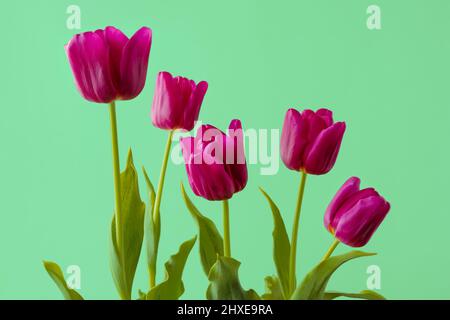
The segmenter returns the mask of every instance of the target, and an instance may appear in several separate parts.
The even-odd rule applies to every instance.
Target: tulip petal
[[[228,134],[226,141],[226,158],[227,160],[226,165],[226,169],[232,177],[234,183],[235,189],[234,193],[238,192],[244,189],[247,183],[248,179],[248,173],[245,158],[244,137],[242,129],[242,125],[240,120],[235,119],[230,122],[228,130]],[[229,164],[231,157],[233,161]],[[231,156],[228,154],[231,153]]]
[[[129,40],[127,36],[118,29],[111,26],[105,27],[104,35],[108,46],[111,69],[112,80],[114,85],[117,90],[120,89],[120,67],[122,58],[123,50]]]
[[[282,130],[280,150],[282,160],[287,167],[292,170],[300,170],[303,166],[303,162],[302,160],[304,151],[307,145],[308,141],[301,137],[306,137],[308,126],[301,113],[296,110],[291,108],[286,113]]]
[[[246,164],[236,164],[233,166],[227,166],[230,172],[231,172],[232,180],[234,184],[234,189],[233,193],[236,193],[244,189],[247,184],[248,180],[248,173]]]
[[[228,129],[229,130],[242,130],[242,124],[240,120],[238,119],[233,119],[230,123]]]
[[[194,119],[192,122],[192,127],[190,124],[187,129],[185,120],[186,116],[189,120],[190,116],[193,119],[194,115],[192,114],[186,114],[189,113],[189,106],[192,94],[195,89],[195,82],[185,77],[178,76],[173,78],[172,83],[173,84],[172,89],[173,101],[171,105],[171,111],[173,119],[176,119],[176,127],[181,128],[187,131],[192,131]]]
[[[346,126],[344,122],[337,122],[328,128],[322,131],[317,138],[307,154],[305,158],[304,170],[308,173],[319,175],[324,174],[330,171],[334,165],[339,151]]]
[[[195,152],[194,147],[195,149],[194,143],[194,139],[195,138],[191,137],[180,138],[180,144],[182,152],[183,158],[186,164],[192,163],[191,162],[191,156],[192,158]]]
[[[172,106],[177,102],[176,92],[174,87],[172,75],[168,72],[160,72],[158,76],[156,81],[155,90],[151,112],[152,121],[153,125],[159,128],[164,129],[177,129],[179,121],[179,116]]]
[[[360,247],[365,245],[379,226],[386,216],[390,208],[390,204],[383,198],[380,196],[373,196],[359,200],[357,204],[341,218],[337,226],[335,235],[337,239],[346,244],[353,247]]]
[[[323,108],[320,109],[316,111],[316,115],[322,118],[323,121],[324,119],[325,125],[326,127],[330,127],[333,123],[333,114],[331,110]]]
[[[223,200],[231,198],[234,192],[234,185],[232,180],[228,173],[224,170],[224,166],[220,164],[192,164],[186,166],[188,172],[189,182],[195,194],[203,197],[209,200]]]
[[[374,188],[365,188],[367,189],[360,190],[348,196],[335,213],[332,221],[331,222],[331,226],[336,229],[339,219],[344,215],[356,205],[360,200],[371,197],[376,196],[380,196],[375,190]]]
[[[209,84],[202,80],[197,86],[193,80],[180,76],[174,77],[168,72],[162,72],[158,75],[152,107],[152,121],[154,126],[164,129],[182,129],[188,131],[192,130],[198,117],[203,99]]]
[[[196,141],[197,146],[203,150],[210,145],[208,153],[215,157],[218,157],[223,164],[224,160],[224,141],[226,138],[226,134],[219,129],[211,125],[207,124],[203,125],[197,130]]]
[[[208,88],[208,83],[205,81],[201,81],[196,85],[194,84],[193,92],[191,94],[186,108],[184,112],[183,128],[188,131],[192,130],[199,116],[201,106],[205,95]]]
[[[142,90],[145,84],[149,57],[152,39],[152,30],[146,27],[143,27],[134,34],[124,47],[120,67],[120,98],[123,100],[128,100],[137,96]]]
[[[359,191],[360,187],[360,179],[356,177],[351,177],[343,184],[331,201],[326,210],[324,218],[324,224],[327,229],[331,232],[332,225],[331,225],[334,220],[335,215],[337,211],[342,205],[345,201],[347,199],[353,194]]]
[[[66,51],[72,70],[77,88],[83,97],[88,100],[99,103],[108,103],[114,100],[117,94],[112,81],[109,57],[105,38],[95,32],[86,32],[73,37],[66,47]]]
[[[230,123],[226,137],[225,144],[224,148],[226,156],[226,164],[245,164],[245,157],[244,142],[242,126],[240,120],[234,119]]]
[[[235,163],[234,158],[229,164],[223,152],[232,152],[233,157],[236,152],[240,152],[244,153],[242,128],[241,124],[239,120],[234,120],[230,123],[229,130],[237,130],[241,132],[236,137],[234,133],[230,137],[215,127],[210,125],[202,125],[198,130],[195,138],[185,138],[181,139],[181,146],[188,176],[190,186],[196,195],[201,196],[209,200],[223,200],[231,198],[233,194],[242,190],[245,186],[247,182],[247,170],[245,160],[245,155],[243,155],[244,163],[242,164]],[[236,147],[235,140],[239,140],[242,140]]]
[[[315,141],[322,131],[329,127],[327,123],[329,119],[329,114],[325,111],[332,112],[325,109],[319,109],[317,112],[307,109],[301,113],[304,120],[307,126],[306,134],[301,138],[307,139],[308,143],[308,147],[304,154],[307,154],[310,149]]]

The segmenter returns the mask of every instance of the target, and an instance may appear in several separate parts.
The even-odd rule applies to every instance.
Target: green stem
[[[335,239],[331,246],[330,246],[328,250],[324,256],[321,261],[322,262],[328,259],[334,251],[339,244],[341,242],[337,239]]]
[[[166,172],[168,160],[169,157],[174,130],[169,131],[169,132],[162,163],[159,180],[153,210],[152,218],[155,226],[160,226],[160,208],[163,190]],[[150,271],[150,287],[153,288],[156,282],[156,265],[154,270]],[[156,239],[157,244],[159,241],[159,239]],[[159,236],[159,232],[157,232],[158,238]]]
[[[302,171],[301,174],[301,180],[299,188],[296,207],[295,211],[291,242],[290,258],[289,269],[289,280],[290,288],[291,292],[294,292],[296,284],[296,260],[297,244],[299,223],[302,204],[305,186],[307,174]]]
[[[229,204],[228,200],[223,200],[223,218],[224,238],[224,256],[227,257],[231,257],[230,235],[229,212]]]
[[[111,102],[109,107],[110,113],[111,132],[112,142],[113,169],[114,180],[115,198],[115,211],[116,233],[116,237],[117,245],[122,249],[122,237],[123,239],[122,230],[122,217],[121,210],[122,212],[121,201],[121,196],[120,173],[120,169],[118,141],[117,124],[115,102]]]
[[[119,254],[120,254],[119,258],[122,266],[126,265],[125,264],[124,255],[124,245],[123,241],[124,237],[122,228],[123,224],[122,208],[122,204],[120,176],[120,170],[119,151],[118,142],[117,123],[115,103],[114,101],[109,104],[112,145],[113,169],[114,182],[115,196],[115,218],[116,240],[116,245],[118,246]],[[121,299],[126,300],[130,300],[126,293],[119,292]]]

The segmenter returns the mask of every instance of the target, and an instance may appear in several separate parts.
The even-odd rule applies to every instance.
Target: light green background
[[[325,252],[332,240],[322,224],[324,210],[337,188],[351,175],[361,176],[363,186],[374,186],[392,203],[392,210],[365,250],[379,252],[377,256],[353,262],[340,269],[329,285],[331,289],[358,291],[366,288],[366,268],[373,264],[380,266],[382,272],[381,293],[390,298],[450,298],[450,262],[449,153],[450,119],[449,77],[450,38],[449,1],[428,0],[274,1],[248,0],[218,1],[114,0],[34,1],[2,1],[0,23],[2,34],[0,82],[1,92],[0,140],[1,144],[0,171],[0,298],[57,299],[62,297],[42,267],[42,259],[54,260],[62,266],[80,265],[82,274],[82,294],[89,299],[117,298],[109,269],[107,236],[114,202],[108,114],[106,106],[85,102],[75,89],[63,46],[77,30],[66,29],[67,5],[76,4],[81,7],[83,31],[114,25],[130,35],[142,25],[152,27],[154,35],[146,87],[136,100],[117,103],[122,165],[129,147],[133,148],[136,166],[146,165],[153,181],[157,181],[166,133],[152,126],[149,115],[156,73],[163,70],[211,83],[199,117],[224,129],[231,118],[240,118],[246,128],[280,128],[287,107],[328,107],[334,110],[336,119],[347,121],[347,130],[336,166],[330,174],[312,177],[308,180],[300,231],[298,271],[302,277]],[[279,205],[290,230],[299,176],[281,165],[277,176],[261,176],[257,165],[250,166],[248,187],[231,200],[232,254],[242,262],[240,273],[244,287],[263,291],[263,277],[274,273],[271,237],[272,217],[257,187],[264,186]],[[196,227],[180,199],[179,183],[187,181],[184,167],[170,164],[162,207],[163,230],[159,266],[177,249],[179,244],[196,233]],[[207,282],[201,270],[197,246],[187,263],[185,274],[186,298],[203,298]],[[366,26],[366,10],[369,4],[378,4],[382,11],[382,31],[369,31]],[[198,207],[221,226],[220,205],[195,197]],[[146,267],[142,258],[133,290],[147,288]],[[336,252],[349,251],[342,245]]]

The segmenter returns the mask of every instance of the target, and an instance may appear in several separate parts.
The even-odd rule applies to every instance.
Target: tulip
[[[202,81],[197,84],[192,80],[182,77],[174,77],[168,72],[160,72],[157,77],[154,97],[151,112],[152,121],[153,125],[161,129],[171,130],[178,129],[182,129],[189,131],[193,129],[195,122],[198,118],[203,99],[208,87],[208,82]]]
[[[285,165],[291,170],[302,171],[310,174],[321,175],[330,171],[334,165],[340,148],[344,132],[346,127],[344,122],[339,122],[333,123],[332,111],[325,109],[320,109],[315,112],[307,109],[300,113],[300,112],[294,109],[289,109],[286,114],[282,131],[281,142],[281,157]]]
[[[124,227],[124,217],[122,213],[122,199],[117,124],[115,100],[131,100],[139,95],[145,84],[152,37],[151,29],[144,27],[140,29],[129,39],[119,30],[113,27],[107,27],[103,30],[98,30],[75,35],[65,47],[66,52],[73,74],[76,86],[81,95],[89,101],[109,104],[112,146],[115,205],[116,241],[123,260],[126,255],[126,250],[123,238],[126,231]],[[130,292],[123,292],[117,287],[122,298],[129,299]],[[126,264],[121,260],[122,265]]]
[[[289,169],[301,172],[301,177],[294,216],[289,262],[289,284],[291,292],[295,291],[296,283],[296,264],[297,244],[299,224],[305,186],[307,174],[320,175],[324,174],[330,171],[334,165],[338,154],[345,129],[345,122],[333,122],[332,112],[327,109],[320,109],[315,112],[308,109],[301,112],[294,109],[289,109],[286,114],[283,126],[281,140],[281,157],[284,163]]]
[[[198,129],[196,137],[182,138],[180,142],[188,176],[189,183],[194,193],[208,200],[223,200],[224,233],[224,252],[225,256],[230,256],[229,229],[229,212],[228,201],[234,194],[243,190],[247,183],[248,178],[243,141],[242,127],[240,120],[232,120],[229,126],[229,131],[227,135],[218,129],[210,125],[204,125]]]
[[[182,138],[180,142],[190,185],[195,194],[209,200],[221,200],[230,199],[236,193],[242,190],[245,186],[248,178],[243,145],[243,140],[241,122],[238,120],[232,120],[229,126],[229,130],[233,132],[232,135],[227,135],[215,127],[208,125],[204,125],[198,129],[196,137]]]
[[[350,177],[338,191],[327,208],[324,219],[324,225],[338,240],[352,247],[362,247],[367,243],[385,218],[390,209],[390,204],[373,188],[367,188],[360,191],[360,179],[356,177]]]
[[[208,87],[207,82],[202,81],[197,84],[192,80],[182,77],[174,77],[168,72],[159,72],[157,79],[151,111],[152,121],[153,125],[161,129],[170,130],[168,136],[163,159],[158,186],[155,198],[155,202],[152,215],[155,221],[160,221],[160,208],[168,160],[174,130],[181,129],[189,131],[193,129],[195,122],[198,118],[203,99]],[[150,285],[152,288],[155,284],[155,272],[153,269],[150,276]]]
[[[93,32],[87,32],[75,35],[65,47],[75,80],[76,85],[81,95],[87,100],[98,103],[110,103],[116,100],[129,100],[135,98],[142,90],[145,84],[149,56],[152,38],[152,33],[151,29],[144,27],[140,29],[129,39],[119,30],[113,27],[107,27],[103,30],[97,30]]]

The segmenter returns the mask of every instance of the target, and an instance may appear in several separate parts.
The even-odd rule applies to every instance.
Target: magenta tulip
[[[372,188],[367,188],[360,191],[360,179],[356,177],[352,177],[346,181],[336,194],[327,208],[324,219],[325,227],[340,241],[352,247],[360,247],[365,245],[379,226],[386,216],[390,209],[390,204]]]
[[[243,142],[243,136],[241,124],[240,120],[232,120],[229,126],[229,131],[227,135],[218,129],[210,125],[204,125],[198,129],[196,137],[182,138],[180,142],[190,185],[195,194],[209,200],[225,200],[230,198],[236,193],[242,190],[246,185],[248,177]]]
[[[286,114],[283,126],[281,140],[281,157],[285,165],[290,169],[316,175],[321,175],[330,171],[334,165],[339,151],[346,126],[344,122],[339,122],[333,123],[332,111],[325,109],[320,109],[315,112],[311,110],[305,110],[301,113],[294,109],[289,109]]]
[[[155,90],[151,113],[153,125],[159,128],[168,130],[181,129],[189,131],[193,129],[195,122],[198,118],[203,99],[208,87],[208,82],[202,81],[197,84],[192,80],[180,76],[174,77],[168,72],[160,72],[157,77]]]
[[[87,32],[75,35],[65,47],[78,90],[84,98],[90,101],[100,103],[109,103],[115,100],[129,100],[135,98],[142,90],[145,84],[152,37],[151,29],[144,27],[140,29],[129,39],[119,30],[113,27],[107,27],[103,30],[97,30],[93,32]]]

